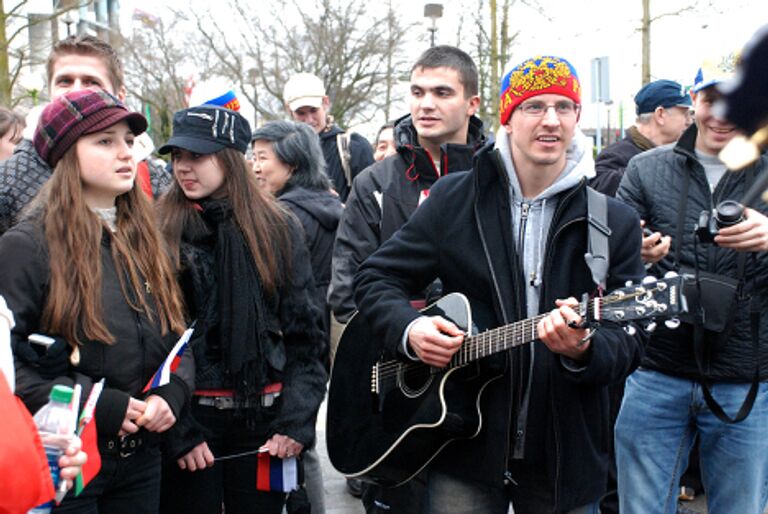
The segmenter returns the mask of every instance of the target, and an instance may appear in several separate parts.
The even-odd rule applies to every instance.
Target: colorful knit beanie
[[[511,69],[503,78],[500,91],[500,104],[499,109],[501,125],[506,124],[514,110],[521,103],[527,99],[541,94],[557,94],[565,96],[573,100],[576,104],[581,104],[581,86],[576,72],[572,65],[565,59],[553,56],[537,56],[524,61]]]

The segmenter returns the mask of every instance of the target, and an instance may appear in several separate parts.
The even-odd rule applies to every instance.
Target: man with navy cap
[[[635,96],[636,111],[637,115],[636,124],[627,130],[625,138],[606,147],[597,157],[595,165],[596,169],[596,177],[589,183],[592,187],[608,195],[615,195],[627,164],[631,158],[642,152],[658,146],[675,142],[692,121],[691,98],[679,83],[669,80],[658,80],[644,85]]]

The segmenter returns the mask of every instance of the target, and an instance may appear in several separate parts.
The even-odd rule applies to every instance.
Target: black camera
[[[725,200],[717,205],[713,211],[704,210],[700,213],[698,222],[695,229],[696,236],[701,243],[714,243],[715,236],[717,236],[720,229],[734,225],[744,220],[744,206],[738,202],[731,200]]]

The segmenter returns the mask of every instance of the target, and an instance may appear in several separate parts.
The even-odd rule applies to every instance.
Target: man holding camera
[[[768,439],[765,435],[768,417],[768,314],[768,231],[767,204],[759,202],[736,213],[727,201],[739,201],[754,182],[768,172],[768,157],[764,154],[753,167],[729,173],[717,154],[738,133],[736,127],[720,117],[713,105],[721,97],[716,85],[733,74],[734,57],[703,63],[692,87],[695,124],[688,128],[675,146],[666,146],[649,151],[631,159],[618,191],[618,197],[636,208],[652,234],[643,238],[642,256],[657,275],[673,270],[693,276],[686,290],[690,312],[678,329],[659,327],[649,341],[641,367],[627,379],[624,401],[615,428],[620,508],[622,514],[675,513],[679,481],[695,438],[699,438],[702,475],[710,513],[763,513],[768,495]]]

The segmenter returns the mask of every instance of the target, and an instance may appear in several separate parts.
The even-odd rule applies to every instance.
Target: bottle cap
[[[70,387],[62,385],[55,385],[51,391],[49,396],[50,400],[65,403],[70,403],[73,395],[73,389]]]

